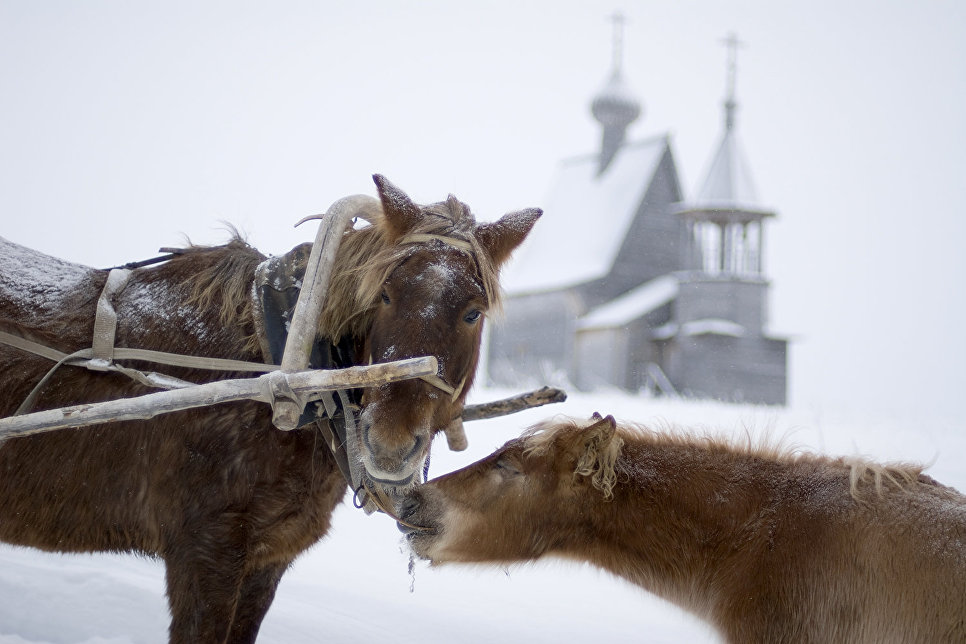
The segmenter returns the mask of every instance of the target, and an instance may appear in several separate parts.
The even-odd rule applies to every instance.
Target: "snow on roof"
[[[589,312],[578,321],[579,330],[620,327],[658,308],[674,299],[678,292],[678,280],[669,275],[665,275],[654,279]]]
[[[719,335],[735,337],[744,337],[748,330],[742,325],[729,320],[718,318],[706,318],[686,322],[680,325],[673,322],[654,329],[651,336],[655,339],[667,340],[676,335],[688,336],[705,335]]]
[[[717,318],[707,318],[687,322],[681,325],[681,334],[686,336],[703,335],[707,334],[718,335],[724,335],[736,337],[741,337],[745,335],[746,331],[745,327],[735,322],[729,320]]]
[[[533,293],[561,288],[603,277],[610,269],[668,144],[666,136],[624,145],[602,175],[598,175],[599,157],[595,154],[561,162],[544,207],[544,215],[523,247],[503,272],[503,285],[510,294]]]
[[[689,336],[694,335],[726,335],[736,338],[744,337],[748,330],[736,322],[719,318],[705,318],[700,320],[692,320],[680,325],[676,322],[670,322],[658,327],[651,332],[651,337],[657,340],[669,340],[677,335]]]

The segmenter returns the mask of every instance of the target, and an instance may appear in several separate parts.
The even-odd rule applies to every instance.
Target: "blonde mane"
[[[730,438],[669,426],[663,431],[656,431],[641,425],[623,423],[620,428],[625,432],[648,444],[680,444],[738,454],[744,454],[779,463],[789,463],[797,461],[821,462],[831,467],[838,467],[848,471],[851,496],[857,501],[861,501],[865,486],[871,486],[876,495],[882,495],[890,485],[899,490],[907,490],[918,481],[925,467],[915,463],[880,463],[862,456],[840,457],[827,456],[788,445],[780,440],[776,441],[767,435],[756,438],[747,430],[742,438]]]
[[[838,461],[849,468],[850,495],[857,501],[862,501],[863,492],[861,488],[870,484],[876,495],[881,496],[890,484],[899,490],[910,490],[920,479],[925,468],[923,465],[907,463],[891,463],[881,464],[862,458],[842,458]]]
[[[647,445],[678,445],[753,456],[770,461],[786,463],[802,460],[819,461],[848,470],[851,496],[858,501],[862,500],[864,488],[870,486],[876,495],[882,495],[890,485],[899,490],[908,490],[919,481],[925,466],[911,463],[879,463],[863,457],[829,457],[807,451],[762,437],[756,438],[746,431],[743,438],[729,438],[668,425],[656,430],[641,424],[620,422],[616,432],[605,440],[598,436],[590,436],[578,460],[573,476],[590,476],[594,486],[603,492],[605,499],[611,499],[619,470],[618,459],[626,439]],[[561,437],[585,431],[594,421],[558,417],[536,424],[522,434],[527,454],[542,455],[547,453]]]
[[[615,434],[609,441],[593,441],[581,455],[574,472],[574,476],[590,476],[594,487],[601,491],[605,500],[613,499],[613,488],[617,480],[616,465],[624,440]]]
[[[362,337],[370,325],[383,283],[394,269],[414,252],[416,246],[405,243],[397,243],[381,215],[372,216],[371,226],[348,231],[340,247],[330,284],[327,302],[320,324],[320,334],[336,342],[345,335]],[[480,280],[491,309],[499,309],[501,302],[498,271],[474,235],[476,221],[469,208],[451,195],[446,201],[423,207],[424,217],[407,233],[450,236],[470,244]]]

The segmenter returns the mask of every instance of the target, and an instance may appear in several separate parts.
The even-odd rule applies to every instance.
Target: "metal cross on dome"
[[[725,101],[726,113],[726,125],[727,129],[732,129],[734,122],[734,113],[736,108],[735,93],[737,62],[737,51],[739,47],[743,47],[745,43],[739,40],[735,33],[731,32],[721,41],[728,49],[727,72],[726,97]]]
[[[616,12],[609,17],[613,24],[613,72],[616,74],[622,72],[623,40],[623,28],[627,21],[626,17],[621,12]]]

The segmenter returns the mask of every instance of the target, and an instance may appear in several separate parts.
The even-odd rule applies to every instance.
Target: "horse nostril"
[[[398,500],[396,504],[396,509],[397,515],[401,518],[406,518],[415,513],[419,506],[419,502],[413,494],[409,494]]]
[[[405,461],[409,461],[417,458],[422,454],[424,449],[428,442],[429,438],[427,434],[419,433],[414,438],[413,446],[409,453],[404,458]]]
[[[415,494],[409,494],[397,500],[395,504],[395,509],[397,521],[397,527],[402,533],[409,534],[414,531],[413,526],[404,524],[418,511],[421,502],[417,499]]]

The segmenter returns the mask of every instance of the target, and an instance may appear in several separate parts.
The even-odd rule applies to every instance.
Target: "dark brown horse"
[[[269,406],[253,402],[225,404],[160,416],[150,421],[117,423],[9,439],[0,445],[0,538],[6,542],[65,552],[130,551],[159,556],[165,561],[171,642],[253,642],[281,576],[296,556],[326,534],[334,506],[345,496],[346,485],[326,444],[312,425],[286,433],[272,428]],[[370,213],[373,225],[346,232],[340,247],[318,336],[347,347],[355,364],[430,355],[439,360],[439,378],[458,391],[452,396],[419,379],[364,390],[360,424],[364,448],[359,457],[371,480],[384,482],[390,490],[410,487],[426,458],[433,435],[459,416],[477,363],[483,317],[499,300],[497,270],[528,233],[541,211],[526,210],[506,215],[497,222],[477,225],[468,208],[454,198],[421,208],[383,177],[375,176],[382,213]],[[191,247],[167,262],[135,270],[113,304],[118,317],[115,345],[201,356],[259,361],[259,322],[253,314],[253,277],[266,258],[238,239],[218,248]],[[0,240],[0,330],[70,353],[91,346],[95,307],[108,272],[72,265]],[[64,366],[43,386],[35,410],[139,395],[152,391],[124,376]],[[48,360],[0,343],[0,416],[10,416],[52,365]],[[197,382],[249,375],[168,368],[170,375]]]
[[[823,643],[830,642],[966,642],[966,497],[922,474],[920,468],[734,446],[715,439],[651,431],[598,416],[589,422],[560,420],[544,423],[477,463],[418,487],[399,504],[399,515],[426,530],[406,528],[414,552],[434,562],[519,562],[553,555],[591,562],[672,602],[710,622],[728,642]]]

